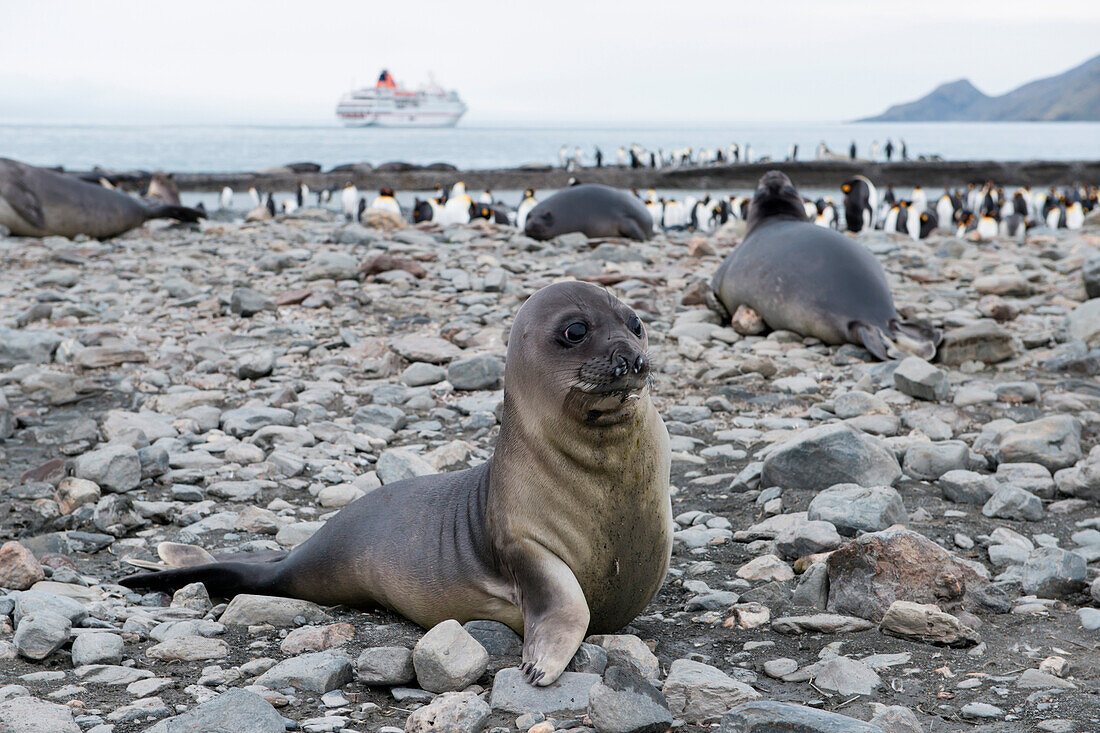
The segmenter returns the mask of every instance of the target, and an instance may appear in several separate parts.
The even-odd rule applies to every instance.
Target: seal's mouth
[[[589,411],[621,413],[642,397],[651,380],[651,367],[647,354],[632,347],[618,345],[601,354],[590,358],[579,365],[569,386],[570,392]]]
[[[641,394],[651,382],[651,376],[648,369],[643,372],[626,374],[609,379],[593,380],[582,372],[572,388],[587,397],[599,399],[616,398],[622,403],[640,398]]]

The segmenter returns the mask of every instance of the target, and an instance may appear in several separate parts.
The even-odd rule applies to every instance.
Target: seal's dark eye
[[[564,333],[565,339],[571,343],[581,343],[587,334],[588,329],[586,324],[582,322],[574,322],[565,328]]]
[[[642,335],[642,325],[640,319],[636,315],[632,315],[628,321],[627,326],[633,334],[639,337]]]

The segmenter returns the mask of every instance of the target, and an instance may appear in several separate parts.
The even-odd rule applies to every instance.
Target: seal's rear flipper
[[[888,361],[892,358],[890,352],[893,344],[889,342],[881,329],[862,322],[853,323],[851,328],[854,339],[861,343],[873,356],[882,361]]]
[[[901,353],[894,358],[902,358],[907,355],[915,355],[927,361],[932,359],[935,355],[937,347],[942,339],[942,334],[939,330],[922,323],[907,321],[895,321],[890,324],[896,349]]]
[[[704,294],[704,301],[707,308],[716,313],[723,324],[729,324],[732,319],[732,315],[713,289],[708,288]]]
[[[141,573],[122,578],[118,583],[129,588],[171,592],[191,583],[202,582],[210,595],[228,598],[240,593],[249,593],[265,595],[280,595],[277,581],[280,568],[278,563],[220,562],[215,563],[150,573]]]
[[[853,339],[863,344],[866,349],[879,360],[885,361],[913,356],[928,360],[934,357],[941,335],[939,331],[928,326],[913,322],[896,321],[891,321],[889,331],[861,322],[853,323],[851,327]]]
[[[149,206],[149,219],[162,218],[166,218],[175,219],[182,222],[194,223],[205,217],[205,213],[193,208],[175,205],[166,205]]]

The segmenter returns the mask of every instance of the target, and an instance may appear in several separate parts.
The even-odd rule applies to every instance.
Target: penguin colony
[[[1098,188],[1094,185],[1051,186],[1046,188],[1008,187],[989,181],[967,184],[965,188],[944,188],[937,196],[916,185],[905,198],[889,185],[881,190],[865,176],[856,176],[841,183],[839,202],[829,195],[803,201],[808,220],[821,227],[858,232],[869,228],[922,240],[937,230],[980,241],[1006,237],[1023,241],[1030,229],[1040,226],[1052,229],[1080,230],[1086,216],[1098,206]],[[535,189],[526,189],[514,208],[495,197],[489,189],[471,197],[462,181],[445,188],[441,182],[427,199],[416,198],[411,208],[402,208],[392,187],[381,188],[375,195],[360,192],[350,180],[343,186],[312,191],[305,183],[298,182],[289,196],[276,203],[273,192],[261,193],[253,185],[247,192],[251,207],[246,219],[263,219],[309,206],[338,207],[348,221],[361,220],[368,211],[378,211],[416,223],[428,221],[444,225],[465,224],[479,218],[524,229],[527,215],[539,202]],[[732,220],[745,220],[752,195],[688,195],[681,199],[650,189],[644,192],[633,190],[652,217],[654,231],[694,231],[709,233]],[[143,192],[144,201],[179,202],[179,193],[171,174],[157,173]],[[228,185],[219,192],[218,205],[226,214],[235,210],[236,193]],[[676,152],[683,162],[705,160],[712,151],[684,149]],[[619,161],[633,162],[641,148],[620,149]],[[118,185],[102,176],[94,181],[114,190]],[[730,146],[737,155],[751,154],[751,149]],[[718,161],[730,152],[718,150]],[[574,157],[581,149],[563,151]],[[792,146],[791,155],[797,155],[797,146]],[[580,183],[574,176],[568,185]]]
[[[563,145],[558,150],[557,165],[568,171],[576,171],[591,163],[595,168],[607,165],[636,169],[644,168],[655,169],[776,162],[772,155],[757,155],[751,144],[731,143],[725,146],[680,147],[668,150],[662,148],[652,149],[634,143],[628,146],[619,146],[613,159],[606,157],[599,147],[595,145],[591,158],[587,158],[582,147]],[[849,160],[890,162],[910,160],[907,143],[900,139],[896,145],[893,140],[887,139],[885,146],[880,146],[877,140],[871,143],[869,157],[857,156],[857,146],[854,140],[843,154],[832,151],[824,140],[815,147],[813,159],[820,161],[837,160]],[[799,160],[799,145],[792,142],[782,160],[788,162]],[[935,154],[919,154],[914,159],[922,161],[943,160],[942,156]]]
[[[1029,229],[1040,226],[1056,229],[1081,229],[1085,217],[1098,205],[1098,187],[1091,185],[1076,185],[1043,189],[1020,187],[1010,190],[991,181],[980,184],[968,184],[966,189],[946,188],[932,201],[920,185],[913,188],[909,198],[899,198],[893,187],[888,185],[882,195],[868,179],[857,176],[843,183],[845,227],[848,231],[858,232],[864,229],[880,229],[886,232],[907,235],[915,239],[925,238],[935,229],[952,232],[957,236],[986,241],[998,236],[1024,240]]]
[[[1039,225],[1054,229],[1080,229],[1085,218],[1098,204],[1098,187],[1089,184],[1033,189],[1027,187],[1007,188],[990,181],[961,188],[946,188],[937,196],[916,185],[904,198],[890,185],[881,190],[864,176],[856,176],[841,184],[840,197],[824,196],[803,200],[808,220],[821,227],[858,232],[869,228],[922,240],[937,230],[987,242],[996,236],[1023,239],[1029,230]],[[276,206],[271,193],[262,195],[253,188],[248,189],[255,215],[289,213],[308,204],[327,207],[335,200],[348,221],[360,220],[368,210],[380,210],[414,223],[433,222],[443,225],[465,224],[479,218],[524,229],[527,215],[539,202],[535,189],[526,189],[515,207],[497,199],[489,189],[471,197],[462,181],[446,187],[439,183],[431,196],[416,199],[411,207],[402,207],[393,188],[382,188],[373,196],[364,195],[349,180],[344,187],[313,192],[304,184],[299,184],[294,194]],[[651,190],[631,192],[641,200],[652,217],[654,231],[696,231],[708,234],[731,220],[745,220],[752,195],[688,195],[681,199]],[[234,192],[226,186],[218,197],[222,209],[233,209]]]

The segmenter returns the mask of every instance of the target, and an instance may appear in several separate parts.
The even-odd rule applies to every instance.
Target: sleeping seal
[[[642,611],[657,593],[666,574],[671,552],[670,455],[668,434],[650,398],[646,332],[632,310],[605,291],[590,284],[573,282],[553,284],[535,293],[519,310],[509,336],[501,433],[490,461],[463,471],[419,477],[384,485],[344,508],[309,539],[277,562],[224,562],[127,577],[120,582],[131,588],[171,589],[196,581],[218,596],[248,593],[290,596],[327,604],[387,607],[428,628],[446,619],[501,621],[524,636],[523,667],[529,682],[548,685],[558,678],[587,634],[616,632]]]
[[[537,240],[547,240],[564,233],[581,232],[590,238],[605,237],[624,237],[640,241],[648,240],[653,234],[653,218],[638,198],[613,188],[597,184],[579,184],[562,190],[534,206],[527,215],[524,228],[526,235]]]
[[[745,239],[721,264],[712,281],[713,296],[709,303],[728,317],[741,305],[754,309],[769,327],[815,337],[828,344],[852,343],[863,346],[876,357],[883,360],[914,354],[928,360],[934,356],[940,333],[923,325],[899,321],[882,265],[862,245],[837,232],[810,224],[806,217],[801,198],[786,174],[771,170],[760,181],[750,205]]]
[[[71,238],[81,234],[100,239],[116,236],[136,227],[151,219],[170,218],[188,222],[198,221],[202,212],[186,207],[164,203],[145,203],[125,194],[64,174],[0,157],[0,223],[8,228],[14,235],[36,237],[59,235]]]

